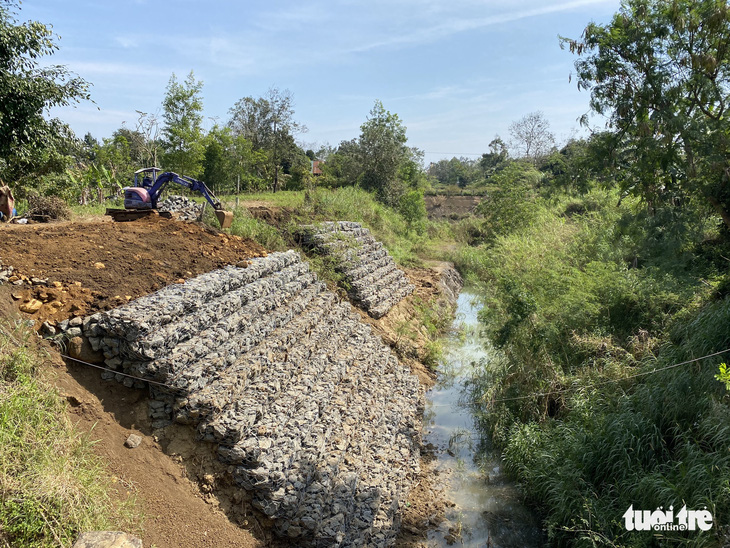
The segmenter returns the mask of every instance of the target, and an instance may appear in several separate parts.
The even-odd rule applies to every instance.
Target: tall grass
[[[91,530],[118,529],[137,531],[141,520],[133,511],[133,498],[122,504],[112,501],[110,494],[112,483],[99,458],[94,455],[92,438],[73,428],[65,417],[64,403],[56,391],[41,378],[38,367],[43,358],[27,344],[31,333],[21,330],[9,333],[10,326],[3,324],[0,331],[0,543],[7,546],[39,547],[71,545],[81,532]]]
[[[399,212],[378,202],[372,194],[355,187],[345,187],[337,189],[326,189],[320,188],[307,193],[302,204],[295,212],[294,223],[318,222],[328,220],[343,220],[359,222],[370,229],[375,237],[383,243],[398,264],[405,266],[413,266],[421,264],[420,256],[426,251],[428,238],[426,235],[420,235],[403,217]]]
[[[725,532],[730,525],[730,398],[715,377],[720,357],[656,373],[656,369],[730,347],[730,298],[716,300],[723,280],[722,269],[701,261],[695,250],[713,236],[708,224],[694,219],[688,231],[662,224],[662,215],[644,216],[638,203],[620,202],[612,191],[595,191],[584,197],[557,195],[533,198],[530,215],[506,230],[486,230],[491,239],[477,247],[460,246],[452,255],[462,271],[480,284],[487,305],[481,317],[502,356],[480,369],[470,383],[470,396],[480,427],[503,449],[506,466],[525,486],[529,498],[542,509],[552,542],[557,546],[716,546],[728,544]],[[711,510],[717,526],[709,533],[628,533],[621,518],[632,503],[635,509],[654,510],[659,506]]]

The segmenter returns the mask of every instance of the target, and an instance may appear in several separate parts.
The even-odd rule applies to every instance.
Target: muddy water
[[[438,384],[428,393],[425,420],[425,440],[435,446],[437,458],[436,467],[448,500],[456,505],[447,510],[447,521],[429,535],[427,547],[455,546],[505,548],[525,548],[542,546],[544,542],[536,516],[522,504],[518,488],[505,477],[499,455],[475,431],[474,422],[468,406],[462,404],[464,384],[477,364],[491,357],[487,341],[481,334],[477,317],[479,307],[473,294],[464,292],[459,295],[456,317],[451,332],[444,340],[444,356],[440,365]]]

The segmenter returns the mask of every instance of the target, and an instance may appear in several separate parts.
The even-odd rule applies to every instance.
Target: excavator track
[[[155,209],[134,210],[118,209],[113,209],[107,208],[105,215],[110,215],[115,222],[125,222],[137,220],[141,218],[154,217],[161,217],[169,219],[173,218],[172,213],[170,212],[160,212]]]

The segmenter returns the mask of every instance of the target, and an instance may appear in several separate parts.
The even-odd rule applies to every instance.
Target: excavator
[[[116,221],[129,221],[145,216],[157,214],[158,202],[163,191],[169,183],[173,182],[203,195],[213,208],[221,228],[230,228],[233,218],[233,212],[224,210],[220,202],[204,182],[172,172],[162,172],[162,169],[155,167],[141,169],[135,172],[134,186],[124,188],[124,209],[107,209],[106,213]]]

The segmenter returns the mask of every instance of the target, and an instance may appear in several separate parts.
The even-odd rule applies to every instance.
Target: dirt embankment
[[[472,215],[484,197],[482,196],[467,196],[427,195],[424,198],[429,219],[436,220],[458,220]]]
[[[9,282],[25,279],[47,280],[47,284],[33,285],[23,283],[14,287],[13,296],[21,306],[33,299],[44,305],[28,315],[34,320],[55,322],[74,316],[85,316],[101,310],[111,309],[167,285],[249,258],[266,255],[265,250],[254,242],[214,231],[196,224],[153,218],[124,223],[115,223],[108,218],[86,222],[64,222],[49,224],[0,226],[0,264],[14,266]]]
[[[0,308],[3,317],[8,317],[8,308],[21,308],[35,300],[43,306],[22,317],[49,323],[108,309],[154,291],[164,285],[195,276],[223,266],[266,254],[263,248],[254,242],[220,234],[195,224],[168,220],[145,220],[123,223],[95,219],[87,222],[72,221],[49,224],[0,226],[0,264],[14,267],[13,275],[0,294],[4,306]],[[74,363],[66,364],[51,346],[47,346],[53,368],[47,372],[69,404],[69,417],[96,440],[96,449],[116,479],[119,493],[133,492],[145,517],[143,544],[160,548],[186,546],[203,548],[210,546],[251,547],[261,545],[247,528],[264,538],[255,521],[249,518],[247,501],[233,496],[221,500],[212,492],[226,488],[211,484],[216,456],[206,458],[203,445],[192,443],[193,433],[177,432],[173,439],[156,438],[150,423],[146,390],[133,390],[101,380],[98,370]],[[140,434],[144,442],[135,449],[127,449],[123,444],[130,433]],[[25,281],[33,278],[47,283],[32,285]],[[239,502],[233,509],[230,500]]]
[[[15,269],[1,298],[7,301],[9,292],[17,308],[35,301],[41,306],[24,317],[50,323],[109,309],[170,284],[231,264],[267,254],[259,245],[191,223],[154,219],[123,223],[95,219],[42,225],[0,227],[0,265],[12,265]],[[98,371],[74,364],[65,364],[56,354],[53,373],[60,391],[68,399],[70,417],[99,441],[97,447],[119,481],[120,491],[134,491],[147,517],[144,538],[144,546],[250,546],[273,543],[269,533],[250,509],[246,496],[233,487],[221,484],[218,459],[202,444],[193,442],[191,433],[176,425],[163,435],[151,429],[146,391],[130,390],[101,380]],[[429,388],[433,383],[434,373],[422,364],[434,332],[420,322],[424,309],[438,302],[439,315],[450,317],[449,303],[441,283],[446,266],[406,271],[417,291],[378,321],[361,314]],[[427,465],[423,467],[422,481],[412,490],[398,545],[417,546],[425,537],[425,530],[439,521],[445,503],[433,494]],[[133,432],[143,435],[143,444],[132,451],[123,446],[126,437]],[[253,530],[259,541],[241,526]],[[35,277],[36,286],[27,282]],[[426,450],[424,464],[430,458]]]

